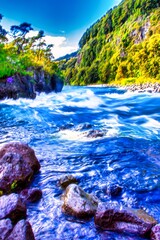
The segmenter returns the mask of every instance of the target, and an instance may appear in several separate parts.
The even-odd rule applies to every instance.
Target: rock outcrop
[[[56,75],[54,73],[52,76],[48,74],[47,74],[42,70],[39,69],[34,71],[34,75],[33,78],[35,82],[34,83],[34,87],[36,92],[43,92],[48,93],[54,91],[57,93],[57,92],[61,92],[62,88],[63,88],[63,84],[64,84],[62,79]]]
[[[18,99],[19,98],[29,98],[34,99],[36,96],[35,89],[34,91],[34,86],[32,82],[32,78],[29,76],[22,76],[18,74],[14,75],[16,76],[12,76],[5,79],[1,79],[0,82],[0,100],[2,100],[6,98]]]
[[[40,92],[39,93],[43,92],[48,93],[53,91],[58,92],[62,91],[63,85],[63,80],[59,77],[55,75],[48,75],[43,72],[45,71],[39,70],[35,70],[34,72],[34,76],[32,77],[29,75],[23,76],[19,74],[12,76],[6,78],[0,79],[0,100],[2,100],[6,98],[18,99],[19,98],[28,98],[32,99],[36,98],[36,92]]]

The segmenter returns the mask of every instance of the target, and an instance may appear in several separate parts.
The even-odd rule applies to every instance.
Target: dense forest
[[[110,10],[99,20],[88,29],[85,32],[79,42],[80,49],[76,57],[73,57],[69,59],[64,59],[59,62],[59,66],[65,75],[66,83],[73,85],[80,85],[97,84],[101,83],[106,84],[120,84],[120,85],[137,83],[139,84],[147,81],[152,82],[160,81],[160,4],[159,0],[124,0],[117,6]]]
[[[59,70],[56,63],[54,61],[53,56],[51,52],[53,45],[47,45],[44,39],[44,31],[40,30],[36,36],[32,37],[28,37],[27,34],[33,29],[31,24],[25,22],[19,25],[11,26],[10,30],[8,33],[0,24],[0,80],[7,77],[12,76],[17,73],[24,75],[28,74],[32,76],[34,69],[40,69],[49,74],[60,74]],[[0,22],[3,16],[0,13]]]

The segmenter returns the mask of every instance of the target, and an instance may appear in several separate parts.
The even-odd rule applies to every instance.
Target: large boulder
[[[9,195],[4,195],[0,197],[0,220],[4,219],[9,218],[14,222],[16,222],[20,219],[22,219],[26,217],[26,207],[24,203],[21,200],[18,194],[13,193]]]
[[[63,196],[63,200],[64,202],[62,206],[62,211],[67,214],[80,218],[84,218],[91,217],[95,214],[98,204],[98,199],[94,196],[90,194],[88,194],[81,188],[78,185],[74,184],[70,184],[66,189],[66,190]]]
[[[5,146],[0,149],[0,193],[1,195],[5,193],[13,192],[29,184],[32,178],[34,173],[38,171],[40,167],[40,165],[35,155],[35,154],[34,150],[29,147],[28,145],[14,142],[12,143],[6,144]]]
[[[15,226],[13,230],[9,236],[9,237],[6,238],[6,240],[35,240],[35,239],[31,226],[29,222],[25,220],[22,220],[18,222]]]
[[[1,240],[5,240],[8,235],[9,235],[12,230],[13,227],[10,219],[2,219],[4,220],[0,220],[0,238]]]
[[[150,232],[151,228],[157,223],[155,219],[142,210],[136,210],[124,207],[120,205],[114,204],[99,204],[97,211],[95,215],[95,224],[105,230],[108,230],[122,232],[127,232],[141,235],[145,235],[146,233]]]

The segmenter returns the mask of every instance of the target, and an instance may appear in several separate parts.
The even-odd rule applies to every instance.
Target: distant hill
[[[80,49],[77,55],[61,59],[59,66],[62,70],[65,76],[67,83],[74,85],[83,85],[103,83],[119,84],[142,83],[148,81],[160,81],[160,0],[124,0],[117,6],[110,10],[99,20],[88,29],[85,32],[79,42]]]
[[[72,52],[71,54],[67,54],[63,56],[56,59],[55,61],[68,60],[74,57],[77,57],[78,53],[78,51],[74,51],[76,52]]]

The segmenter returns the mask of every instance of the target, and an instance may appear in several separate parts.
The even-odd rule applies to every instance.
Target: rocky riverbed
[[[25,144],[14,142],[16,143],[8,143],[0,149],[0,191],[1,195],[0,200],[0,239],[5,240],[35,240],[34,234],[31,226],[27,219],[27,203],[38,201],[42,196],[42,192],[38,189],[28,189],[24,188],[29,185],[35,174],[40,169],[40,165],[35,155],[34,150]],[[64,214],[72,216],[78,219],[83,219],[84,223],[88,219],[94,217],[95,227],[96,229],[98,227],[105,231],[106,230],[118,232],[129,233],[142,236],[147,236],[152,240],[160,240],[160,226],[155,219],[142,209],[137,209],[127,208],[121,204],[113,203],[115,202],[106,203],[100,200],[94,195],[86,193],[78,184],[78,180],[71,175],[59,180],[59,184],[63,189],[64,191],[62,195],[62,205],[61,209]],[[114,196],[120,194],[122,188],[116,185],[108,189],[107,194]]]

